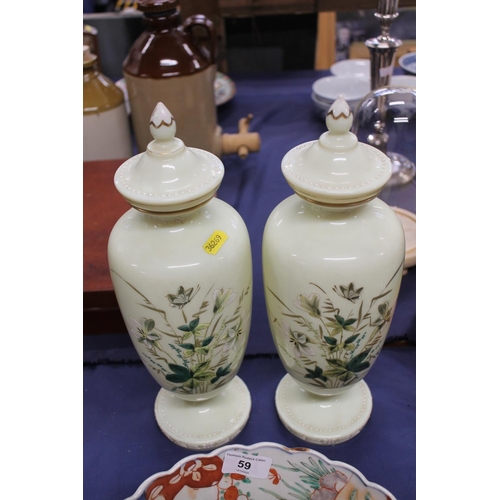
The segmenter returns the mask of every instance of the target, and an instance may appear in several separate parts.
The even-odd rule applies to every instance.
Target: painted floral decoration
[[[251,297],[250,284],[239,293],[230,288],[228,289],[211,287],[201,299],[202,290],[199,285],[191,287],[179,286],[175,292],[165,294],[165,304],[154,304],[134,286],[124,280],[142,299],[140,303],[144,309],[144,316],[128,319],[127,324],[130,335],[136,342],[137,349],[149,369],[163,376],[172,386],[171,391],[189,394],[199,394],[214,390],[227,382],[235,375],[243,356],[250,326]]]
[[[397,292],[391,288],[391,283],[398,274],[398,270],[380,293],[373,297],[365,297],[365,288],[353,282],[331,286],[331,294],[315,283],[309,283],[316,291],[312,293],[302,293],[297,296],[292,306],[287,305],[272,289],[267,288],[268,294],[277,301],[278,308],[269,308],[275,341],[287,370],[306,384],[326,389],[339,388],[353,384],[360,380],[371,366],[380,352],[392,319]]]

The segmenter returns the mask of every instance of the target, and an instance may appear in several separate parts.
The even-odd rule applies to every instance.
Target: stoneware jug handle
[[[190,34],[191,31],[194,26],[200,26],[206,30],[209,36],[209,44],[210,58],[209,62],[215,65],[216,59],[217,36],[214,23],[205,16],[201,14],[196,14],[187,18],[183,25],[185,32]]]

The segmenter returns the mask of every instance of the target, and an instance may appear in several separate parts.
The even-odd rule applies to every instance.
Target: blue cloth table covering
[[[369,386],[373,397],[373,409],[371,417],[362,432],[349,441],[336,446],[311,445],[295,437],[281,424],[274,406],[274,393],[279,382],[286,373],[279,359],[274,355],[246,357],[238,374],[249,388],[252,398],[252,408],[249,420],[242,432],[233,440],[234,444],[248,445],[264,441],[276,442],[288,447],[309,447],[322,453],[330,459],[343,461],[357,468],[371,481],[382,485],[394,494],[398,500],[416,499],[415,431],[415,347],[399,347],[385,347],[365,380]],[[162,433],[155,420],[153,408],[159,387],[140,362],[87,365],[84,370],[84,500],[121,500],[133,494],[139,485],[152,474],[169,469],[181,459],[195,453],[175,445]]]

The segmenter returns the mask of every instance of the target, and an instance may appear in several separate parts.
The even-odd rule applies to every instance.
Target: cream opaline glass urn
[[[401,282],[405,253],[404,231],[396,213],[376,196],[391,177],[391,166],[389,158],[373,147],[359,143],[355,135],[349,132],[353,119],[352,112],[342,96],[332,104],[326,119],[327,130],[318,140],[302,144],[289,151],[282,160],[282,172],[295,193],[277,206],[268,218],[263,235],[263,266],[266,303],[272,335],[281,360],[287,372],[276,390],[276,406],[281,421],[292,433],[309,442],[332,445],[348,440],[360,432],[369,419],[372,407],[372,396],[364,378],[376,360],[382,347],[391,323]]]
[[[150,130],[154,139],[143,153],[133,157],[121,165],[115,175],[115,187],[133,207],[118,220],[109,237],[108,255],[110,271],[119,306],[132,341],[146,368],[161,387],[155,402],[155,417],[162,431],[175,443],[190,449],[210,449],[230,441],[241,431],[248,419],[251,405],[250,394],[244,382],[236,375],[243,359],[249,333],[252,302],[252,268],[249,235],[243,220],[231,206],[214,197],[224,175],[223,163],[214,155],[199,149],[186,147],[175,135],[176,127],[174,118],[162,103],[158,103],[151,117]]]

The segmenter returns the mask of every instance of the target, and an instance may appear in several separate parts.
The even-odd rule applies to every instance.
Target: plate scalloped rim
[[[228,451],[239,452],[243,451],[250,452],[254,452],[261,449],[272,448],[285,454],[302,453],[308,454],[324,461],[328,466],[335,466],[347,469],[357,476],[366,486],[371,487],[386,495],[388,500],[396,500],[393,494],[381,485],[370,481],[355,467],[344,462],[330,459],[321,453],[308,447],[292,448],[276,443],[264,441],[250,445],[230,444],[216,449],[209,453],[198,453],[190,455],[180,460],[172,466],[169,470],[156,473],[144,480],[140,485],[132,496],[126,498],[125,500],[140,500],[149,484],[162,476],[173,473],[177,469],[189,461],[205,457],[209,457],[220,456]]]

